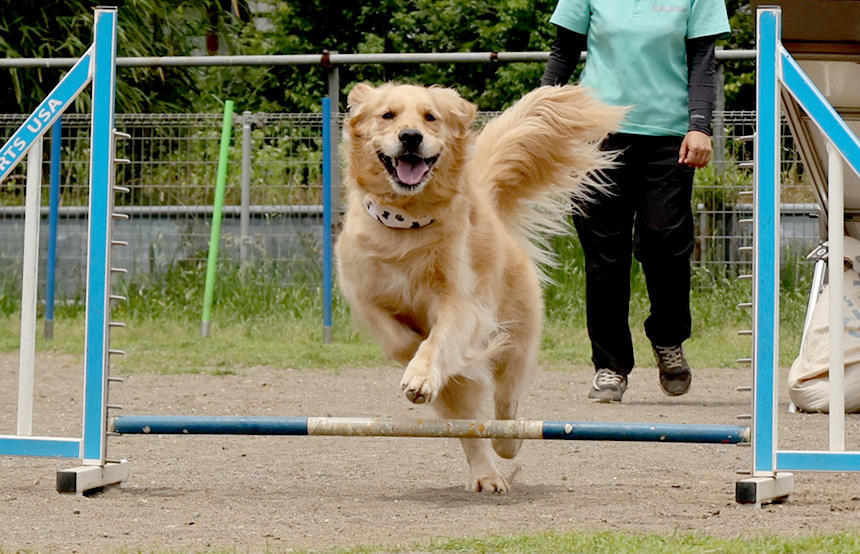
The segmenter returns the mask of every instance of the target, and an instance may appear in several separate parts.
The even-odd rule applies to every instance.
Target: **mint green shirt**
[[[649,135],[685,135],[688,129],[688,72],[686,54],[686,39],[727,34],[730,29],[724,0],[560,0],[550,20],[554,24],[587,36],[587,57],[580,83],[594,90],[599,98],[611,105],[632,106],[619,132]]]

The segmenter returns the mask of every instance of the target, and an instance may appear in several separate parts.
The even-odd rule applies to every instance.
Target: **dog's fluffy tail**
[[[617,127],[627,109],[609,106],[595,98],[588,90],[577,85],[541,87],[530,92],[485,127],[477,137],[475,154],[476,182],[489,187],[504,223],[522,242],[533,260],[542,265],[551,264],[554,259],[546,242],[549,236],[570,231],[567,216],[594,195],[601,186],[596,174],[612,165],[614,154],[599,151],[599,141]]]

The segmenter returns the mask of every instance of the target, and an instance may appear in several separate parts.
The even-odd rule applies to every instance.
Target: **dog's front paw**
[[[438,396],[441,386],[441,379],[438,372],[430,370],[418,370],[411,362],[402,376],[401,383],[401,388],[407,399],[416,404],[429,403]]]
[[[506,479],[500,474],[479,477],[473,476],[467,490],[473,492],[480,492],[501,494],[506,493],[511,489]]]

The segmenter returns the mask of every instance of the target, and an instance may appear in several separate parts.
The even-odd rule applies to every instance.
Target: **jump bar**
[[[112,431],[122,434],[193,434],[216,435],[284,435],[339,436],[491,438],[562,440],[621,441],[737,444],[750,442],[750,427],[728,425],[672,424],[511,420],[394,419],[343,417],[285,417],[132,415],[115,417],[112,421]]]

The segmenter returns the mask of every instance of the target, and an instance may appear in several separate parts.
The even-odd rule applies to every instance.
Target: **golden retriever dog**
[[[535,371],[544,313],[540,266],[553,260],[545,242],[547,235],[568,232],[571,197],[585,198],[594,184],[587,176],[611,164],[610,158],[599,151],[598,142],[617,125],[623,110],[606,106],[577,86],[543,87],[530,92],[477,133],[471,129],[477,108],[449,88],[386,84],[375,88],[363,83],[355,86],[348,96],[349,113],[344,128],[347,211],[336,249],[339,284],[356,317],[370,329],[386,355],[406,366],[399,386],[411,403],[430,403],[441,418],[478,419],[486,391],[491,391],[496,419],[516,419],[519,398]],[[510,485],[497,468],[488,439],[461,439],[471,474],[468,490],[506,492]],[[492,448],[502,458],[514,458],[522,440],[492,439]]]

